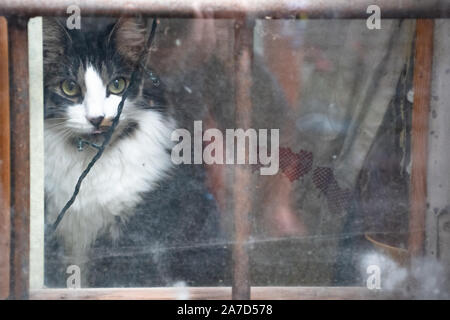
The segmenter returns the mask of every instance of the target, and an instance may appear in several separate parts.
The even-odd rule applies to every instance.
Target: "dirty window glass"
[[[48,288],[135,287],[229,287],[239,271],[254,286],[270,287],[291,286],[360,287],[369,290],[382,289],[410,297],[448,297],[448,183],[446,166],[447,102],[449,21],[436,19],[428,139],[428,193],[425,223],[417,229],[411,209],[415,202],[412,191],[414,127],[413,123],[416,29],[416,20],[382,20],[382,28],[369,28],[365,20],[280,20],[262,19],[242,24],[230,19],[156,19],[141,17],[85,17],[69,26],[65,17],[47,17],[34,19],[36,37],[30,37],[30,71],[43,86],[32,88],[31,124],[31,145],[38,146],[32,154],[32,187],[37,197],[32,203],[31,282]],[[423,255],[411,254],[411,243],[422,239]],[[32,103],[41,99],[41,109]]]

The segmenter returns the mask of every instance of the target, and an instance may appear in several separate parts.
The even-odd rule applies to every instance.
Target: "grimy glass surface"
[[[200,287],[231,286],[233,277],[233,245],[242,240],[235,225],[243,222],[235,214],[241,210],[249,221],[243,244],[249,258],[250,286],[353,286],[399,292],[409,297],[449,298],[450,250],[448,200],[450,185],[448,162],[448,86],[450,82],[449,48],[450,20],[435,21],[427,170],[428,193],[425,230],[410,229],[411,154],[416,32],[416,20],[381,20],[381,28],[364,20],[257,20],[250,28],[249,47],[237,56],[235,19],[158,19],[153,42],[149,43],[153,19],[147,18],[82,17],[78,20],[49,17],[36,19],[30,40],[31,151],[31,240],[30,279],[33,288],[116,287]],[[425,233],[424,252],[420,257],[408,254],[410,234],[417,231]],[[75,191],[79,191],[55,230],[53,225]],[[250,70],[249,82],[239,78],[242,70]]]

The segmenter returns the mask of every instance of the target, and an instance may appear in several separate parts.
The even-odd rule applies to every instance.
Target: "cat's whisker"
[[[45,125],[46,130],[47,129],[51,129],[62,126],[66,125],[66,123],[64,122],[60,123],[58,123],[50,125]]]
[[[45,122],[54,121],[67,120],[69,119],[65,117],[63,118],[51,118],[45,119]]]
[[[54,124],[65,123],[70,120],[69,119],[62,118],[58,119],[53,119],[53,121],[45,120],[44,124],[46,125],[51,124],[51,125]]]
[[[45,140],[50,141],[56,144],[61,142],[65,140],[71,136],[73,134],[69,128],[66,128],[62,130],[60,134],[56,140],[54,139],[54,135],[48,135],[52,137],[51,141],[49,137],[46,137]]]

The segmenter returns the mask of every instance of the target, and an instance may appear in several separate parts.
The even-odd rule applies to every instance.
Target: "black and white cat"
[[[76,264],[82,269],[82,284],[89,286],[145,286],[164,285],[171,281],[182,280],[191,285],[211,284],[224,279],[228,250],[221,244],[223,237],[219,229],[219,218],[215,203],[204,184],[204,174],[200,166],[173,166],[170,157],[172,130],[178,126],[176,107],[168,101],[163,84],[147,66],[148,55],[143,61],[137,61],[145,47],[149,31],[144,22],[133,19],[120,19],[116,21],[97,19],[90,23],[85,19],[81,30],[69,30],[57,19],[44,19],[45,122],[45,167],[46,223],[51,225],[72,194],[78,178],[97,150],[86,145],[80,152],[76,146],[80,138],[100,145],[114,117],[123,93],[130,84],[131,72],[138,62],[144,69],[142,75],[130,89],[119,122],[109,145],[83,182],[77,198],[68,211],[53,235],[46,234],[46,281],[48,286],[65,286],[67,265]]]

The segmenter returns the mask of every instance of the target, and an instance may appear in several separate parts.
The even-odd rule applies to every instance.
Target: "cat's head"
[[[149,29],[144,21],[129,18],[116,20],[104,19],[84,19],[80,30],[69,30],[62,21],[52,18],[44,19],[44,72],[46,129],[57,130],[66,136],[68,141],[81,136],[93,142],[99,142],[102,136],[108,129],[117,113],[117,109],[124,92],[130,84],[130,78],[136,64],[146,65],[149,50],[146,46]],[[129,90],[113,140],[128,135],[139,125],[145,113],[153,112],[163,117],[165,110],[165,102],[162,85],[154,73],[145,67],[144,71],[133,86]]]

